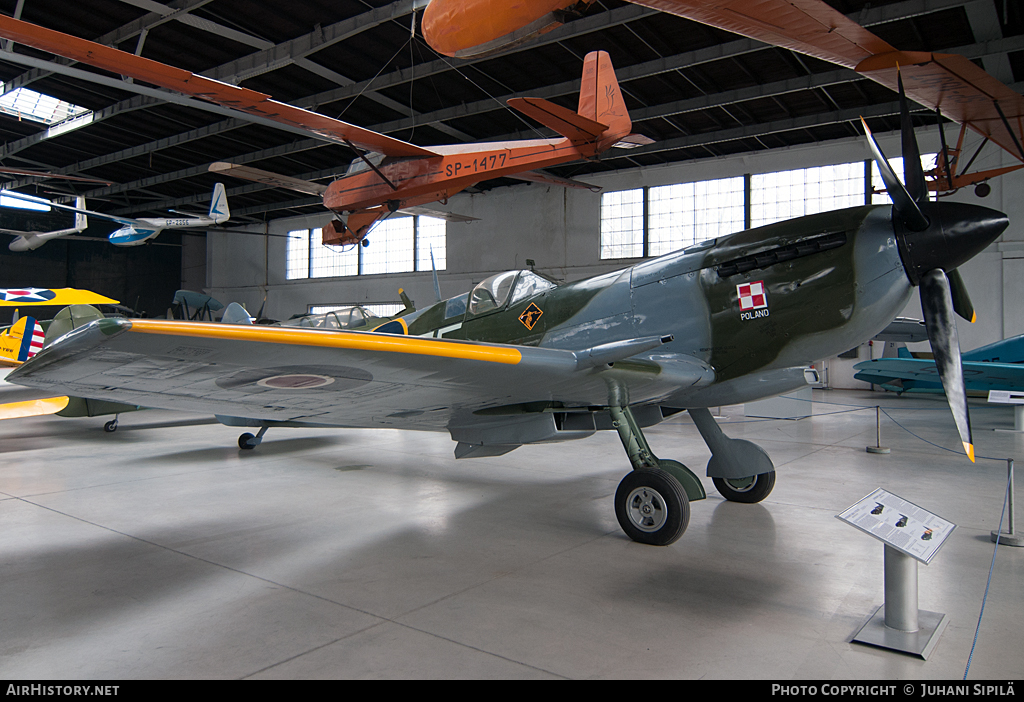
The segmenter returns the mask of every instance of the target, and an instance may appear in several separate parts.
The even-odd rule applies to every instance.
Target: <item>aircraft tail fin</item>
[[[44,334],[39,323],[31,315],[20,318],[7,330],[0,337],[0,361],[19,364],[28,360],[43,348]]]
[[[574,112],[541,98],[511,98],[506,104],[546,126],[577,144],[597,143],[599,153],[631,134],[632,124],[625,106],[609,55],[602,51],[594,51],[585,57],[578,110]]]
[[[409,297],[403,288],[399,288],[399,295],[402,302],[405,308],[398,314],[404,314],[409,313],[415,311],[415,304]]]
[[[75,212],[75,221],[74,230],[77,232],[82,232],[88,227],[87,216],[84,212]],[[85,198],[81,196],[76,198],[76,208],[80,210],[86,210],[86,205]]]
[[[230,219],[230,211],[223,183],[216,183],[213,192],[209,213],[209,217],[217,224],[222,224]]]
[[[578,114],[584,118],[609,125],[601,137],[602,143],[614,144],[631,133],[632,124],[626,108],[610,57],[607,52],[601,51],[589,52],[585,58],[578,110]]]

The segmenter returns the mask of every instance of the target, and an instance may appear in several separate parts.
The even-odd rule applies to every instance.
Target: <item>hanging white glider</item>
[[[10,251],[21,252],[37,249],[49,240],[71,236],[81,233],[88,227],[84,197],[77,197],[76,202],[77,210],[75,216],[75,223],[72,228],[50,231],[21,231],[0,228],[0,233],[9,234],[16,237],[9,245]],[[14,193],[4,193],[16,197],[20,199],[20,194]]]
[[[42,204],[47,204],[52,207],[119,223],[123,226],[108,236],[110,243],[119,246],[133,246],[142,244],[156,237],[165,229],[202,229],[223,224],[229,220],[230,212],[223,184],[217,183],[214,188],[208,216],[187,215],[174,218],[143,218],[139,219],[123,217],[96,212],[79,207],[50,202],[33,196],[12,192],[4,193],[9,197]]]

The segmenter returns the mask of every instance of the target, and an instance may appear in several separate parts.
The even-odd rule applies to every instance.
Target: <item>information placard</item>
[[[837,515],[837,518],[878,539],[890,546],[928,565],[956,525],[898,496],[879,488]]]

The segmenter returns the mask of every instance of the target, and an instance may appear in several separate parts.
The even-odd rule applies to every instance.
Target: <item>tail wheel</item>
[[[621,528],[632,540],[646,544],[664,546],[675,542],[685,531],[689,518],[689,501],[678,481],[666,472],[653,469],[637,469],[625,476],[618,486],[615,497],[615,512]]]
[[[772,471],[753,476],[737,479],[727,479],[715,477],[713,481],[720,494],[728,500],[737,502],[750,504],[762,501],[772,492],[775,482],[776,472]]]

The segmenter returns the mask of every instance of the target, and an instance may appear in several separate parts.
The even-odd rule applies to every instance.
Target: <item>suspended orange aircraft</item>
[[[944,147],[928,189],[946,193],[1024,167],[1024,98],[963,56],[923,52],[902,52],[820,0],[630,0],[636,4],[669,13],[850,68],[891,89],[897,91],[897,66],[901,70],[907,96],[980,134],[985,140],[994,142],[1023,164],[966,174],[968,167],[956,173],[964,135],[963,130],[955,150]],[[425,39],[436,50],[446,55],[467,58],[488,55],[520,44],[581,14],[594,0],[432,0],[424,12],[422,28]]]
[[[639,134],[630,137],[631,125],[607,52],[592,52],[585,57],[578,112],[574,112],[540,98],[516,98],[508,101],[510,106],[562,135],[558,138],[421,147],[320,114],[272,100],[268,95],[208,78],[83,39],[4,16],[0,18],[0,37],[28,46],[252,115],[262,121],[352,147],[362,161],[345,176],[331,183],[322,194],[325,206],[340,216],[322,228],[324,244],[354,244],[363,241],[371,226],[385,215],[402,209],[445,200],[478,181],[513,175],[596,156],[620,142],[631,147],[646,142]],[[376,152],[384,157],[372,156],[364,152]]]

